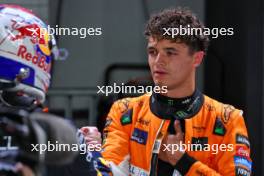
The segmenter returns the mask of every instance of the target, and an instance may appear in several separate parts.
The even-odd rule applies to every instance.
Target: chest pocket
[[[191,151],[187,152],[188,154],[197,159],[201,161],[209,166],[213,166],[214,164],[214,160],[219,152],[220,152],[220,146],[227,132],[226,125],[223,121],[221,108],[215,109],[217,108],[214,108],[209,111],[209,110],[197,115],[198,116],[191,119],[187,119],[186,122],[185,144],[190,144],[189,146]]]

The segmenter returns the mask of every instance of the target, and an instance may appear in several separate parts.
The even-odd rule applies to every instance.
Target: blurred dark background
[[[149,78],[146,53],[146,42],[143,34],[144,24],[152,13],[168,7],[184,6],[189,8],[210,28],[217,27],[234,28],[234,36],[221,36],[211,40],[209,49],[203,65],[199,68],[197,80],[198,86],[205,94],[225,103],[231,104],[244,111],[244,116],[249,132],[253,162],[253,175],[264,175],[263,159],[264,155],[262,150],[264,138],[263,123],[263,81],[263,64],[264,4],[263,0],[242,1],[182,0],[114,0],[110,1],[98,0],[22,0],[0,0],[0,3],[16,3],[31,9],[52,26],[69,27],[102,28],[102,36],[88,36],[83,39],[78,36],[57,36],[59,46],[66,49],[70,55],[67,59],[54,62],[52,86],[49,92],[48,103],[50,111],[74,120],[77,126],[96,125],[100,127],[109,107],[113,101],[124,95],[112,95],[108,97],[96,94],[98,86],[116,83],[139,84],[149,84]]]

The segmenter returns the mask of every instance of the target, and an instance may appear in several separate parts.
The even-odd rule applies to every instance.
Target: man
[[[146,94],[139,97],[122,99],[114,103],[107,117],[104,131],[103,148],[102,154],[104,158],[109,161],[113,173],[117,175],[191,175],[189,176],[202,175],[250,175],[251,170],[250,147],[247,131],[242,114],[242,111],[234,108],[233,106],[221,103],[203,94],[197,89],[195,81],[196,69],[201,63],[203,59],[207,49],[209,41],[208,36],[202,34],[182,35],[173,33],[173,29],[186,28],[197,28],[204,29],[203,25],[194,14],[187,10],[181,9],[169,9],[153,15],[147,23],[145,32],[148,42],[147,50],[148,52],[148,61],[155,86],[167,86],[167,93],[158,93]]]

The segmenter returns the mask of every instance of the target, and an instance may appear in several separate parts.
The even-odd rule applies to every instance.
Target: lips
[[[160,75],[164,75],[168,73],[167,72],[162,70],[156,70],[152,73]]]

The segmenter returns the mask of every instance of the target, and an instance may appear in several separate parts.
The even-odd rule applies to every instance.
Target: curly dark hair
[[[147,23],[145,29],[145,34],[146,38],[153,37],[159,40],[166,39],[171,40],[178,43],[185,43],[188,47],[189,45],[190,52],[192,53],[196,51],[202,51],[206,52],[209,44],[209,39],[207,35],[203,35],[203,32],[198,35],[179,35],[179,34],[173,37],[170,35],[164,35],[164,28],[172,28],[170,29],[176,28],[180,29],[180,26],[184,28],[193,28],[204,30],[204,26],[200,20],[189,10],[187,8],[183,8],[179,7],[180,8],[166,9],[156,14],[152,15],[148,22]]]

